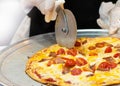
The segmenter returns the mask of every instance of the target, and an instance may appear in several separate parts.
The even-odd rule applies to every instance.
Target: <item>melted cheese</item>
[[[41,61],[42,60],[44,58],[48,58],[50,52],[57,52],[57,50],[61,48],[60,46],[56,44],[56,45],[50,47],[41,51],[40,51],[34,55],[33,56],[33,57],[28,60],[31,61],[35,61],[30,65],[32,65],[31,68],[35,69],[35,70],[44,77],[41,77],[46,79],[49,78],[53,78],[53,79],[58,81],[59,83],[63,83],[65,81],[69,81],[73,84],[69,86],[100,86],[104,84],[106,85],[107,84],[114,83],[114,80],[120,82],[120,65],[117,65],[117,67],[108,71],[104,71],[96,70],[93,76],[88,76],[94,73],[90,71],[84,71],[79,75],[75,76],[71,75],[71,73],[70,72],[66,74],[62,74],[63,64],[54,64],[50,66],[47,66],[48,60],[45,61]],[[93,38],[95,39],[89,38],[84,38],[77,40],[80,41],[88,40],[90,42],[88,42],[79,48],[77,48],[79,51],[84,53],[86,55],[78,54],[75,56],[64,54],[66,55],[59,55],[57,56],[73,59],[75,60],[77,58],[83,58],[89,63],[85,66],[93,65],[97,65],[95,66],[98,67],[98,65],[102,62],[106,60],[102,58],[112,56],[117,52],[116,49],[112,48],[112,53],[105,53],[106,46],[102,48],[97,48],[94,50],[89,50],[88,47],[92,45],[96,45],[94,44],[98,42],[102,42],[104,41],[110,43],[114,45],[117,45],[120,41],[117,39],[115,38],[105,37],[100,39],[98,38]],[[94,52],[98,54],[97,56],[89,56],[90,51],[91,52]],[[120,58],[114,58],[116,63],[120,62]],[[69,49],[62,47],[66,52]],[[41,62],[35,62],[40,60]],[[77,66],[76,66],[74,67],[79,67]],[[78,68],[83,68],[81,67],[80,67]],[[104,83],[105,82],[107,83]]]
[[[120,79],[120,74],[119,76],[120,72],[119,68],[120,70],[120,66],[119,64],[116,68],[109,71],[96,71],[94,76],[89,77],[89,81],[95,81],[97,85],[98,84],[107,84],[112,83],[115,81],[113,80],[119,81]],[[103,83],[103,82],[107,82],[108,83]]]

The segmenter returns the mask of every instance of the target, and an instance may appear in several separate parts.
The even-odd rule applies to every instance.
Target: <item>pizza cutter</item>
[[[56,42],[61,46],[67,47],[68,48],[72,48],[74,45],[76,40],[77,34],[77,27],[75,18],[73,14],[70,10],[66,9],[63,9],[60,5],[57,9],[58,16],[57,17],[55,25],[55,30]]]

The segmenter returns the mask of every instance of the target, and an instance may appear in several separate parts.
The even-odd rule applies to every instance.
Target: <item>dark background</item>
[[[118,0],[64,0],[66,1],[64,5],[64,6],[66,9],[70,9],[73,13],[75,16],[77,23],[77,28],[80,29],[99,29],[101,28],[97,25],[96,21],[98,17],[99,19],[99,9],[101,2],[104,2],[102,1],[107,2],[112,1],[114,3]],[[54,29],[55,21],[49,22],[51,23],[46,23],[44,19],[44,17],[39,10],[35,7],[34,7],[28,15],[31,19],[30,34],[30,36],[32,36],[36,35],[50,32],[54,32]]]

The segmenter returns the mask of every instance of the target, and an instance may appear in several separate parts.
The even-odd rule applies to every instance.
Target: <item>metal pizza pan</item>
[[[29,77],[28,76],[27,74],[26,76],[25,70],[25,66],[29,56],[33,55],[33,54],[39,50],[54,44],[56,43],[55,38],[55,34],[53,33],[46,33],[48,34],[43,34],[31,37],[30,39],[27,39],[16,44],[12,45],[5,49],[0,53],[0,86],[30,86],[46,86],[33,80]],[[97,29],[82,29],[77,31],[77,37],[93,37],[104,36],[108,36],[108,32],[107,30]]]

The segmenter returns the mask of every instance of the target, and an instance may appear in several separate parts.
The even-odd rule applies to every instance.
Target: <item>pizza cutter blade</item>
[[[57,10],[58,14],[56,21],[55,28],[55,34],[57,43],[61,46],[67,47],[68,48],[72,48],[74,45],[76,40],[77,34],[77,27],[75,18],[73,14],[70,10],[66,9],[63,9],[59,6]]]

